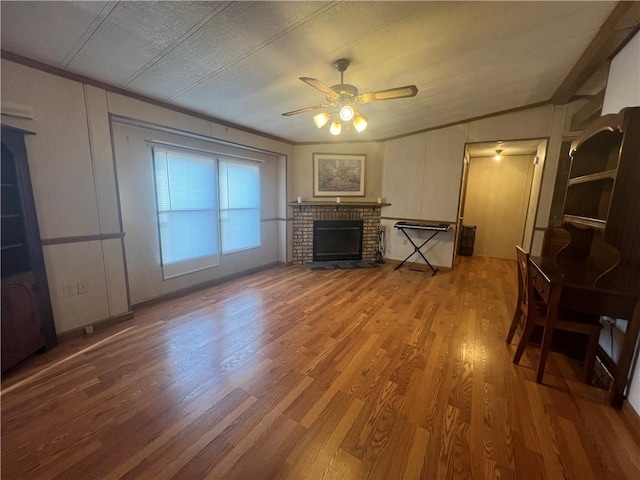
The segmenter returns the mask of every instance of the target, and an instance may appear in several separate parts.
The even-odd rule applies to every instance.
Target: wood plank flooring
[[[2,479],[312,479],[333,478],[356,479],[640,479],[640,440],[623,415],[606,404],[606,391],[580,383],[581,365],[558,354],[551,353],[543,386],[535,384],[536,349],[528,349],[520,367],[511,364],[515,346],[504,342],[516,295],[515,261],[463,256],[453,272],[439,272],[435,277],[389,263],[374,269],[311,271],[304,266],[278,267],[137,311],[135,319],[83,338],[71,340],[44,355],[35,356],[2,380]]]

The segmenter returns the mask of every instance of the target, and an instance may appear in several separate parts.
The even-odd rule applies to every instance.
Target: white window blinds
[[[161,250],[163,277],[168,278],[211,267],[219,264],[218,203],[216,159],[153,147],[158,220]]]
[[[260,168],[258,163],[252,161],[219,157],[220,218],[221,222],[221,239],[222,253],[228,253],[251,248],[259,247],[261,243],[260,236]]]

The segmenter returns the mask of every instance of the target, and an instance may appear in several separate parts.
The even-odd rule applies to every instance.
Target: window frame
[[[220,265],[221,251],[220,218],[218,183],[218,156],[198,151],[193,151],[189,149],[169,148],[163,145],[152,145],[152,164],[154,188],[156,218],[160,264],[163,280],[167,280],[216,267]],[[215,175],[214,185],[216,205],[214,209],[196,209],[191,211],[213,212],[215,220],[215,251],[211,254],[174,262],[166,262],[163,250],[162,229],[160,215],[174,213],[188,210],[160,210],[157,165],[158,161],[156,152],[160,153],[180,155],[212,161]],[[203,260],[210,257],[209,263]],[[169,159],[167,157],[167,170]]]
[[[218,184],[219,204],[219,214],[218,219],[220,227],[219,229],[220,241],[220,251],[222,256],[230,255],[236,253],[250,250],[262,247],[262,240],[261,235],[262,231],[261,218],[262,205],[261,176],[261,168],[260,170],[261,161],[240,157],[235,157],[220,155],[218,157],[218,182],[220,183],[221,179],[220,170],[220,162],[233,163],[257,167],[258,171],[258,206],[250,208],[249,207],[239,208],[222,208],[222,190]],[[223,239],[223,211],[232,211],[234,210],[257,210],[258,218],[257,224],[258,236],[258,244],[249,246],[225,251]]]

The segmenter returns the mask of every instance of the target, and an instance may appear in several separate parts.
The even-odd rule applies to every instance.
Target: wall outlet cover
[[[86,281],[81,280],[77,282],[77,290],[78,294],[83,294],[87,293],[88,289],[88,285]]]

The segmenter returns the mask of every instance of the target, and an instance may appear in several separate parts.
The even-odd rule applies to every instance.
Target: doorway
[[[489,142],[469,144],[465,148],[465,167],[462,185],[459,222],[461,226],[476,226],[473,255],[511,259],[515,259],[515,245],[522,245],[525,249],[530,250],[536,213],[542,166],[546,145],[546,139]]]

